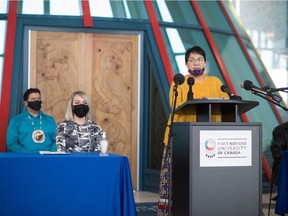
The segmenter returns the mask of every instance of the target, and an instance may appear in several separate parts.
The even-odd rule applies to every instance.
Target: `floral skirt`
[[[171,213],[172,201],[172,189],[171,184],[172,178],[170,182],[170,172],[171,156],[170,145],[165,145],[164,147],[162,161],[161,163],[160,178],[159,193],[158,210],[157,216],[169,216],[169,208]]]

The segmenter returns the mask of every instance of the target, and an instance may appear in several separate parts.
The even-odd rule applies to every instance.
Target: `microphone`
[[[187,79],[187,83],[189,86],[189,90],[187,94],[187,101],[194,99],[193,98],[192,85],[194,85],[195,81],[196,80],[192,77],[190,77]]]
[[[269,102],[273,102],[275,104],[280,105],[278,104],[282,101],[282,97],[278,95],[272,93],[272,90],[270,90],[270,87],[266,86],[264,88],[260,88],[256,86],[254,86],[252,82],[248,80],[245,80],[244,83],[241,83],[240,86],[241,87],[247,90],[251,90],[252,93],[256,95],[257,95],[261,96],[263,98],[267,100],[264,96],[263,96],[264,95],[266,96],[268,96],[272,98],[272,100],[270,100],[268,99]],[[260,95],[259,94],[259,93],[262,94],[264,94],[262,95]]]
[[[179,73],[175,75],[173,79],[174,83],[175,83],[174,88],[175,92],[176,90],[178,86],[178,85],[182,85],[183,84],[185,79],[183,74]]]
[[[222,85],[221,87],[221,91],[226,93],[229,95],[230,99],[233,94],[232,93],[226,85]]]
[[[228,94],[230,99],[235,100],[241,100],[243,99],[239,96],[233,94],[228,87],[229,86],[223,85],[221,87],[221,91],[227,93]]]
[[[263,94],[269,96],[271,96],[271,94],[267,92],[267,90],[260,88],[252,84],[254,83],[249,80],[245,80],[244,82],[240,84],[240,87],[246,89],[244,90],[249,90],[253,93],[256,94],[258,93]]]

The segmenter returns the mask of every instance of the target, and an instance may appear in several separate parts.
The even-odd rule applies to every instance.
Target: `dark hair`
[[[201,47],[197,46],[193,46],[193,47],[187,50],[185,54],[185,63],[189,62],[188,61],[188,59],[191,53],[194,53],[199,54],[203,56],[205,61],[206,61],[206,54],[205,52]]]
[[[31,88],[27,90],[26,91],[23,96],[24,101],[27,101],[29,97],[30,94],[33,93],[39,93],[41,96],[41,93],[39,89],[37,88]]]

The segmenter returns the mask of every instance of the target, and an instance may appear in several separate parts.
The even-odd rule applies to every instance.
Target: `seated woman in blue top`
[[[97,124],[91,120],[91,107],[90,102],[86,93],[82,91],[73,92],[68,103],[65,118],[63,122],[58,125],[57,130],[56,142],[58,151],[67,152],[89,152],[100,151],[100,142],[102,135],[102,128]]]
[[[42,104],[41,97],[41,93],[39,89],[35,88],[30,88],[24,93],[23,97],[26,110],[20,114],[12,117],[9,123],[7,132],[6,136],[7,150],[11,152],[28,152],[51,151],[56,151],[56,129],[57,125],[53,117],[44,113],[40,110]]]

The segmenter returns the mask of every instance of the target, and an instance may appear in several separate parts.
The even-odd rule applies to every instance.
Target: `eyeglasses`
[[[197,63],[201,63],[204,62],[204,58],[200,57],[197,59],[191,58],[187,61],[190,63],[194,63],[193,64],[197,62]]]

